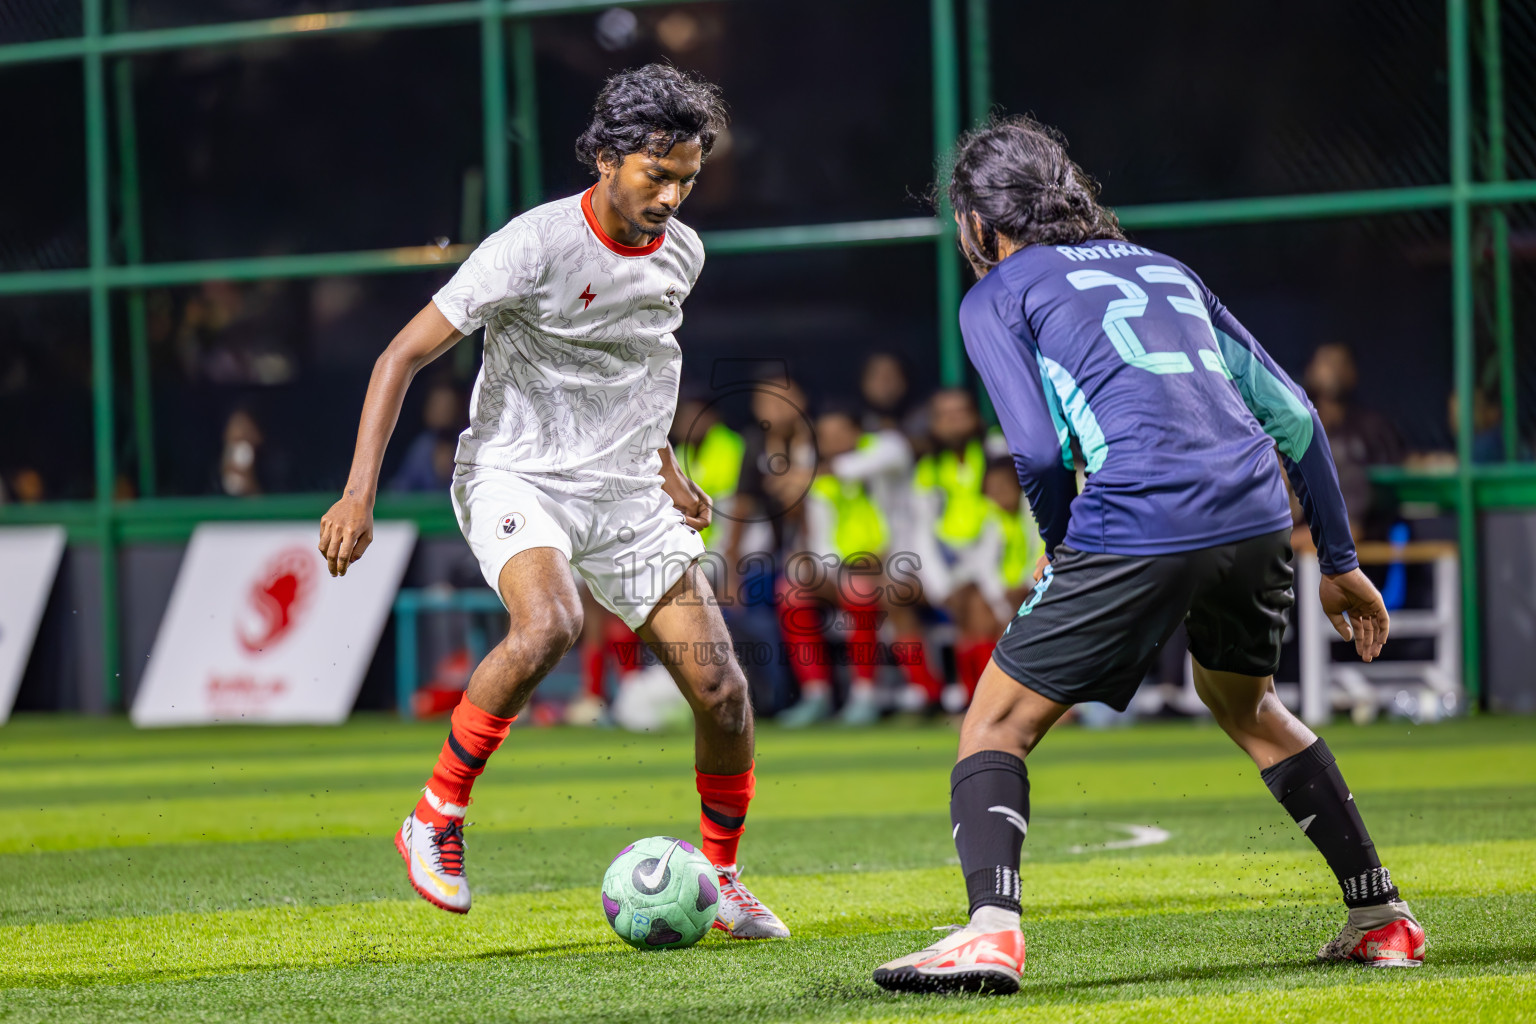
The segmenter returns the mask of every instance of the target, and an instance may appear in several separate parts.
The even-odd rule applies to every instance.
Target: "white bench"
[[[1412,542],[1400,545],[1368,541],[1357,546],[1361,565],[1428,564],[1433,566],[1433,605],[1427,609],[1401,609],[1391,613],[1390,642],[1422,636],[1434,639],[1434,658],[1422,661],[1333,662],[1330,646],[1338,637],[1317,599],[1321,574],[1315,551],[1298,549],[1296,562],[1297,624],[1300,653],[1300,715],[1308,724],[1325,724],[1335,710],[1351,710],[1358,720],[1368,721],[1407,684],[1420,686],[1436,700],[1458,704],[1462,701],[1460,586],[1458,547],[1449,542]]]

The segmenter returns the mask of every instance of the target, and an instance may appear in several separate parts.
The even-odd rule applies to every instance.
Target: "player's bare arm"
[[[712,500],[697,484],[684,474],[677,462],[673,448],[669,444],[658,451],[661,461],[662,488],[677,509],[683,513],[687,525],[694,530],[701,531],[708,527],[712,519]]]
[[[344,576],[349,565],[363,556],[373,537],[373,510],[382,460],[410,382],[420,370],[450,348],[463,337],[430,301],[394,338],[375,362],[362,410],[351,469],[342,497],[322,516],[319,548],[333,577]]]

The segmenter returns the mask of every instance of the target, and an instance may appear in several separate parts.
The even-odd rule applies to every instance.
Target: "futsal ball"
[[[715,919],[720,896],[714,867],[692,844],[675,838],[658,836],[640,840],[622,849],[609,866],[603,880],[601,900],[605,916],[618,935],[635,948],[645,950],[688,947],[701,939],[710,929]]]

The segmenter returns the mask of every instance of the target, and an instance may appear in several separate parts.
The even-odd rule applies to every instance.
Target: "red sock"
[[[919,686],[926,692],[930,701],[940,700],[942,689],[941,681],[931,672],[927,662],[926,644],[920,634],[897,639],[904,650],[910,653],[902,658],[902,669],[909,683]]]
[[[779,588],[778,614],[783,641],[792,672],[803,691],[807,684],[825,685],[829,675],[829,662],[821,631],[823,614],[821,602],[791,585],[784,583]]]
[[[854,680],[864,682],[873,682],[878,660],[878,607],[846,603],[842,609],[853,629],[849,632],[848,657]]]
[[[968,694],[974,694],[977,678],[974,667],[974,643],[966,641],[960,641],[955,644],[955,667],[957,680],[966,690]]]
[[[745,815],[755,791],[754,768],[750,768],[740,775],[711,775],[696,771],[697,788],[701,798],[701,815],[702,851],[712,864],[721,866],[736,865],[738,844],[744,829]]]
[[[514,719],[491,715],[470,702],[466,694],[452,713],[450,732],[415,813],[422,820],[439,826],[451,819],[462,819],[475,780],[483,771],[486,759],[502,744]]]
[[[995,640],[973,640],[960,643],[956,651],[957,672],[969,695],[974,695],[979,680],[986,667],[995,646]]]
[[[641,667],[640,641],[634,632],[615,616],[610,615],[604,627],[604,648],[607,655],[613,659],[620,677],[637,670]]]
[[[583,690],[586,696],[598,700],[603,700],[605,695],[604,684],[606,661],[606,643],[599,642],[587,645],[583,652]]]

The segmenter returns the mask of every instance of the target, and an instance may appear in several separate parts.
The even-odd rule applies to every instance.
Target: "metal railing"
[[[456,263],[467,255],[467,246],[425,247],[167,263],[144,263],[131,66],[134,55],[263,40],[478,24],[480,30],[486,223],[501,224],[511,215],[514,179],[521,208],[542,200],[536,88],[530,18],[655,4],[664,0],[478,0],[141,31],[126,30],[126,0],[112,0],[112,30],[106,26],[106,0],[83,0],[82,35],[0,46],[0,66],[77,59],[84,74],[88,267],[0,273],[0,295],[85,292],[90,302],[95,501],[27,507],[0,506],[0,522],[64,521],[75,539],[95,540],[100,552],[104,687],[108,705],[120,703],[117,548],[121,541],[184,535],[201,519],[311,516],[324,509],[328,496],[302,495],[262,499],[155,499],[156,474],[143,289],[200,282],[408,271]],[[1119,207],[1121,222],[1136,230],[1375,215],[1412,210],[1448,209],[1451,216],[1454,373],[1459,400],[1456,472],[1444,478],[1389,471],[1376,476],[1385,485],[1438,498],[1457,510],[1461,556],[1464,676],[1475,703],[1481,670],[1476,513],[1480,508],[1536,504],[1536,471],[1529,466],[1481,467],[1472,465],[1474,366],[1473,212],[1476,208],[1536,200],[1536,180],[1506,180],[1498,0],[1480,0],[1487,145],[1481,182],[1473,180],[1472,67],[1469,0],[1446,0],[1450,180],[1441,185]],[[947,209],[935,217],[708,232],[704,244],[714,255],[884,244],[930,244],[936,248],[940,377],[946,385],[964,382],[964,358],[956,315],[962,291],[961,268]],[[942,158],[961,126],[963,104],[972,123],[983,119],[991,107],[989,0],[965,0],[966,82],[963,99],[956,0],[929,0],[935,160]],[[1516,364],[1508,225],[1502,210],[1491,209],[1494,309],[1506,459],[1517,452]],[[140,501],[116,502],[111,297],[113,290],[127,291],[128,348]],[[122,262],[114,264],[111,254],[108,60],[115,111]],[[385,497],[379,511],[408,514],[429,530],[451,527],[444,506]],[[507,128],[515,128],[515,174]]]

